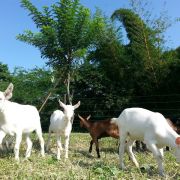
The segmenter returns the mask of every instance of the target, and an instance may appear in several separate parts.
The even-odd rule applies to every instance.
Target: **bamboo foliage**
[[[157,87],[157,80],[156,73],[154,67],[154,63],[156,60],[155,54],[156,52],[155,44],[153,44],[153,30],[148,27],[137,14],[136,14],[129,9],[121,9],[117,10],[113,13],[112,18],[113,20],[118,19],[123,25],[127,33],[127,38],[128,36],[130,43],[129,41],[128,47],[130,50],[133,56],[132,57],[132,61],[137,61],[137,63],[141,64],[144,68],[145,69],[153,74],[153,78],[156,85]]]

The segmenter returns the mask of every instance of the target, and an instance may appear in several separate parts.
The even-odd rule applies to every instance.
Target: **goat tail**
[[[112,124],[116,124],[117,126],[118,122],[118,118],[111,118],[111,122]]]

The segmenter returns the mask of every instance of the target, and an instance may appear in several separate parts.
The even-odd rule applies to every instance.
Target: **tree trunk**
[[[67,77],[68,75],[66,82],[67,98],[67,101],[70,102],[68,103],[72,105],[73,94],[70,93],[70,89],[71,75],[69,71],[68,73]]]
[[[144,38],[145,47],[147,54],[149,62],[149,64],[153,74],[156,86],[157,87],[158,86],[157,83],[158,85],[156,75],[154,69],[152,61],[150,54],[150,53],[147,40],[143,25],[142,23],[143,38]]]
[[[67,87],[66,85],[67,91],[67,97],[69,104],[73,104],[72,103],[70,95],[70,73],[68,71],[67,83]]]

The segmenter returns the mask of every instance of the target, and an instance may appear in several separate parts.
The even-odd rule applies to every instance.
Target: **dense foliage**
[[[112,19],[104,16],[98,8],[94,15],[90,15],[90,10],[82,6],[78,0],[61,0],[50,7],[44,7],[42,13],[28,0],[22,0],[21,3],[23,7],[29,11],[31,16],[39,31],[38,33],[34,33],[29,30],[17,36],[18,40],[31,44],[39,49],[43,58],[46,58],[47,64],[51,68],[36,68],[28,71],[22,68],[16,68],[13,73],[10,73],[6,64],[0,64],[0,72],[1,90],[4,90],[8,83],[12,81],[15,86],[13,100],[22,103],[36,105],[39,109],[49,93],[52,94],[41,112],[43,129],[46,131],[49,123],[49,117],[53,110],[58,107],[57,99],[59,98],[64,101],[75,103],[81,99],[81,107],[76,111],[82,115],[88,116],[90,113],[94,119],[102,119],[119,115],[122,109],[127,107],[138,106],[161,112],[167,116],[180,116],[179,106],[180,98],[179,90],[180,88],[180,47],[172,50],[165,50],[163,42],[156,38],[161,36],[157,33],[163,32],[149,26],[144,19],[131,9],[118,9],[112,14]],[[126,30],[129,43],[125,45],[123,39],[122,27]],[[115,26],[111,19],[119,21],[122,26]],[[158,19],[159,24],[162,19]]]

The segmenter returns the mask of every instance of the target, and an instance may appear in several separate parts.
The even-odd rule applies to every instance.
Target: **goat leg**
[[[96,150],[98,159],[99,158],[100,158],[99,145],[98,140],[95,140]]]
[[[135,142],[136,146],[136,151],[139,152],[140,150],[140,141],[137,141]]]
[[[4,131],[0,130],[0,149],[4,150],[3,149],[3,147],[2,142],[6,134]]]
[[[89,153],[93,152],[92,151],[93,140],[90,141]]]

